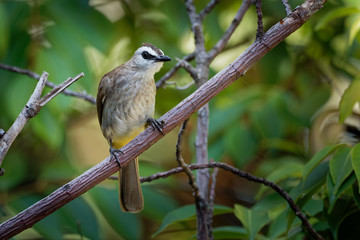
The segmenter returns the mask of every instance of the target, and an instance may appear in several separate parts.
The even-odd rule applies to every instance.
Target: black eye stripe
[[[145,59],[152,59],[156,57],[152,55],[148,52],[146,51],[145,51],[142,52],[142,57]]]

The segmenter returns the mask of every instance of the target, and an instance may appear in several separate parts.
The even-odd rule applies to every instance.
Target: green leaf
[[[347,117],[351,115],[353,108],[356,103],[360,101],[360,93],[359,95],[360,89],[360,77],[358,77],[354,79],[354,80],[350,85],[345,91],[342,97],[340,102],[339,113],[339,120],[342,124],[343,123]]]
[[[360,13],[360,11],[358,8],[352,7],[342,7],[338,8],[334,9],[336,10],[331,11],[323,17],[320,20],[317,24],[315,28],[315,30],[319,30],[325,27],[329,24],[329,22],[334,20],[338,18],[340,18],[354,14],[359,13]]]
[[[167,214],[163,220],[163,221],[159,228],[152,236],[153,238],[157,235],[170,225],[175,223],[182,222],[183,222],[196,219],[196,211],[194,203],[193,205],[189,205],[183,206],[172,211]],[[230,213],[234,210],[231,208],[224,206],[218,205],[214,205],[214,209],[213,216],[221,214]]]
[[[138,215],[126,212],[122,212],[119,205],[118,194],[117,189],[112,190],[97,186],[89,191],[90,195],[94,200],[103,215],[112,228],[121,236],[126,239],[141,239],[142,237],[143,227]]]
[[[290,162],[285,162],[276,168],[266,177],[267,179],[268,180],[273,182],[278,183],[281,181],[291,177],[300,177],[303,169],[303,165],[301,163],[293,161],[288,161]],[[268,187],[264,185],[261,185],[256,198],[260,197]]]
[[[323,210],[324,204],[322,199],[311,199],[304,205],[303,209],[304,213],[305,213],[310,216],[313,216],[317,214]]]
[[[298,201],[298,199],[302,198],[304,199],[307,195],[311,195],[311,193],[315,191],[322,186],[326,179],[326,177],[329,171],[329,162],[323,162],[314,168],[314,170],[309,173],[307,177],[302,180],[302,183],[298,184],[296,187],[291,190],[290,194],[291,196],[294,200]]]
[[[335,185],[334,188],[334,194],[336,195],[340,187],[346,179],[351,173],[353,169],[352,170],[351,159],[351,149],[347,147],[338,150],[330,161],[330,171],[331,177]]]
[[[360,183],[360,143],[357,143],[351,150],[351,158],[352,168],[353,168],[356,175],[356,177],[359,183]],[[359,192],[360,194],[360,190],[359,188]]]
[[[290,191],[290,195],[300,208],[306,204],[312,197],[315,192],[319,190],[323,185],[325,181],[329,171],[329,162],[327,161],[322,163],[315,167],[313,171],[311,171],[307,177],[302,180],[303,181]],[[295,219],[295,213],[294,215],[292,211],[288,218],[288,226],[290,227]]]
[[[163,221],[159,228],[152,236],[153,237],[154,237],[164,230],[168,226],[177,222],[185,221],[193,219],[195,219],[196,214],[195,213],[195,205],[187,205],[182,207],[181,207],[172,211],[167,214],[163,220]]]
[[[233,226],[221,226],[223,227],[219,227],[213,228],[213,235],[214,239],[247,239],[247,235],[246,231],[243,227]]]
[[[327,157],[335,151],[340,148],[346,146],[345,144],[340,144],[338,145],[328,146],[317,152],[308,163],[304,166],[303,173],[303,179],[306,179],[311,172]]]
[[[356,203],[359,210],[360,210],[360,196],[359,189],[358,185],[353,184],[352,187],[353,196],[354,200]]]
[[[235,207],[234,212],[235,216],[239,219],[244,226],[247,231],[248,235],[248,239],[253,240],[254,240],[256,235],[270,220],[268,213],[266,210],[258,209],[249,209],[240,205],[235,204]]]
[[[354,21],[351,25],[349,33],[349,40],[348,42],[349,46],[352,44],[357,34],[359,33],[360,29],[360,14]]]
[[[273,219],[280,215],[281,215],[282,212],[288,208],[288,205],[284,199],[278,193],[274,192],[261,199],[254,207],[253,205],[252,210],[257,211],[263,211],[268,213],[269,218]]]
[[[276,239],[278,240],[283,239],[279,236],[286,234],[287,230],[287,223],[288,219],[289,208],[286,208],[284,211],[275,218],[273,219],[272,217],[272,221],[269,227],[268,235],[267,236],[271,239]]]
[[[333,209],[335,205],[336,202],[344,191],[349,187],[355,183],[356,179],[355,175],[353,174],[345,180],[336,192],[335,193],[335,189],[336,191],[334,183],[332,180],[330,175],[328,175],[326,183],[329,197],[329,202],[328,213],[330,213]]]

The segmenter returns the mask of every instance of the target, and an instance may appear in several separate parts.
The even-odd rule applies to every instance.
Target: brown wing
[[[104,86],[104,79],[109,77],[107,77],[106,74],[101,80],[99,84],[97,96],[96,101],[97,109],[97,111],[98,119],[101,127],[102,122],[103,108],[106,99],[105,98],[105,94],[106,88]]]
[[[101,126],[102,122],[103,108],[106,100],[106,96],[113,92],[114,91],[114,87],[115,79],[119,79],[121,76],[121,71],[125,68],[125,64],[124,64],[117,67],[108,73],[104,75],[99,84],[99,85],[96,102],[97,106],[98,119]]]

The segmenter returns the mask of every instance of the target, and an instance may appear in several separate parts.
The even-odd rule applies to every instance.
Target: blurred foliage
[[[226,89],[210,102],[209,155],[214,161],[222,161],[276,182],[289,192],[317,230],[328,239],[359,239],[358,223],[360,219],[360,194],[358,184],[360,177],[360,156],[359,131],[358,115],[360,60],[360,5],[358,0],[328,0],[324,7],[297,31],[269,53],[242,78]],[[20,1],[2,0],[0,4],[0,62],[38,72],[48,71],[52,82],[58,83],[81,72],[86,74],[71,89],[96,94],[98,82],[102,75],[128,59],[141,42],[151,42],[163,49],[166,55],[180,58],[195,50],[183,1],[147,0],[128,1],[94,0],[89,1],[53,0],[32,0]],[[122,213],[118,207],[117,184],[109,180],[99,185],[17,236],[13,239],[151,239],[179,239],[194,238],[196,224],[192,194],[185,177],[180,175],[143,185],[145,208],[140,214]],[[4,221],[37,201],[89,168],[92,163],[79,162],[74,152],[80,147],[69,140],[69,135],[88,118],[96,118],[95,107],[81,100],[59,95],[41,110],[40,114],[29,122],[11,148],[2,166],[7,171],[0,181],[0,220]],[[268,188],[250,183],[220,170],[217,180],[213,233],[216,239],[301,239],[305,235],[298,220],[281,197]],[[25,104],[37,82],[22,75],[0,70],[0,128],[8,129]],[[239,55],[255,39],[256,25],[256,14],[253,6],[249,11],[229,42],[230,49],[221,53],[211,66],[210,73],[215,74]],[[207,49],[211,48],[225,31],[241,3],[232,0],[222,2],[205,18],[204,27]],[[159,117],[196,89],[179,90],[173,84],[158,90],[156,110]],[[336,112],[336,123],[344,133],[351,119],[357,120],[351,132],[351,144],[336,144],[345,137],[329,136],[330,127],[319,128],[314,124],[321,114],[328,114],[330,110]],[[159,155],[171,156],[160,162],[148,160],[141,167],[141,175],[148,175],[175,167],[174,154],[166,147],[147,157],[156,160]],[[263,3],[265,29],[286,16],[280,0],[270,0]],[[191,119],[187,132],[183,155],[186,160],[194,161],[193,147],[196,124],[196,116]],[[171,80],[179,86],[187,85],[192,79],[181,69]],[[176,63],[168,63],[156,76],[157,80]],[[93,154],[97,151],[107,153],[107,149],[89,147],[85,150]],[[198,9],[206,5],[207,0],[195,1]],[[290,2],[293,8],[300,4],[299,0]],[[85,143],[87,136],[79,136]]]

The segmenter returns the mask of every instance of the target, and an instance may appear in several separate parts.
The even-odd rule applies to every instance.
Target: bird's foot
[[[148,120],[147,118],[147,125],[151,125],[154,129],[157,129],[163,136],[164,134],[164,132],[162,130],[164,123],[164,121],[159,121],[153,118],[149,118]]]
[[[119,149],[116,149],[112,147],[110,147],[109,151],[111,155],[111,157],[112,155],[118,164],[119,164],[120,168],[122,167],[121,163],[117,155],[119,153],[123,154],[121,155],[125,154]]]

